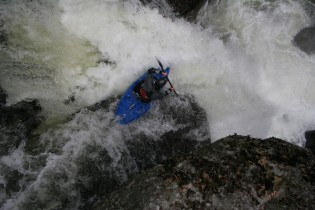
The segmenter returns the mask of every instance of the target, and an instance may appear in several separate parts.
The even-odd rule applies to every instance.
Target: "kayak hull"
[[[145,102],[141,101],[138,97],[133,91],[137,84],[144,80],[147,76],[147,72],[146,72],[135,81],[129,87],[124,93],[119,101],[116,109],[115,114],[118,118],[118,123],[121,124],[127,124],[139,118],[145,114],[151,107],[151,102]],[[154,77],[158,78],[162,78],[164,76],[163,75],[155,73],[154,72]],[[167,68],[165,70],[169,75],[170,70],[171,69]]]

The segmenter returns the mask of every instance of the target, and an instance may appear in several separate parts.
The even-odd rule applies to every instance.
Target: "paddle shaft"
[[[166,78],[172,88],[173,88],[173,86],[168,77],[167,75]],[[176,95],[177,97],[178,95],[177,93],[174,88],[173,90]],[[166,72],[164,70],[161,71]]]
[[[162,72],[166,73],[161,62],[156,58],[161,68]],[[166,78],[172,88],[174,88],[168,77],[167,75]],[[177,97],[178,97],[178,95],[176,91],[174,90],[176,89],[173,89],[173,90]]]

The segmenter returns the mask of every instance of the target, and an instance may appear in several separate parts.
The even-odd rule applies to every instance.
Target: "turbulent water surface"
[[[212,140],[216,140],[227,135],[235,133],[262,138],[275,136],[300,145],[304,143],[304,130],[315,129],[315,57],[301,52],[292,42],[294,36],[299,30],[313,23],[307,8],[314,6],[306,1],[281,0],[273,1],[264,0],[214,1],[202,8],[195,23],[189,23],[182,19],[174,19],[164,1],[160,1],[162,14],[156,9],[144,6],[137,1],[103,0],[63,0],[59,1],[49,0],[26,1],[22,0],[0,1],[1,46],[0,51],[0,85],[9,94],[8,103],[12,104],[27,98],[39,99],[50,130],[42,132],[38,145],[34,146],[38,152],[34,154],[26,152],[22,144],[8,155],[1,157],[0,192],[0,203],[3,209],[77,209],[96,198],[88,193],[83,193],[88,196],[82,199],[82,192],[92,178],[81,171],[87,166],[86,158],[96,161],[100,159],[100,151],[106,150],[113,161],[110,169],[103,165],[97,165],[105,171],[112,170],[115,175],[120,177],[122,182],[126,180],[126,170],[132,174],[138,170],[135,164],[131,161],[126,164],[119,163],[122,151],[127,152],[123,139],[138,132],[146,132],[153,137],[178,127],[170,122],[166,125],[154,109],[151,114],[150,125],[139,122],[132,129],[116,125],[113,121],[114,102],[109,112],[83,110],[69,122],[61,127],[55,127],[56,122],[79,109],[95,103],[110,96],[122,93],[130,83],[151,66],[158,67],[155,56],[172,69],[170,77],[179,94],[193,94],[202,108],[206,110]]]

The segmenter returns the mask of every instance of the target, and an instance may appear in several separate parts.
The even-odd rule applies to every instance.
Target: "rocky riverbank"
[[[82,198],[86,199],[84,207],[90,208],[96,200],[95,209],[231,209],[235,208],[244,209],[315,209],[315,170],[314,147],[314,131],[308,131],[304,134],[307,140],[306,149],[276,138],[264,139],[255,139],[248,136],[233,135],[211,143],[208,131],[208,123],[205,112],[196,102],[193,96],[187,94],[177,98],[167,99],[155,104],[161,115],[165,117],[167,124],[175,120],[178,129],[164,133],[154,139],[148,134],[141,132],[125,138],[126,152],[121,153],[119,165],[124,168],[124,172],[129,180],[121,180],[116,168],[111,166],[113,162],[106,149],[97,147],[90,149],[100,154],[96,161],[88,155],[82,157],[78,173],[78,180],[74,180]],[[1,127],[2,131],[1,140],[1,156],[5,155],[24,142],[28,145],[29,135],[41,122],[40,112],[41,108],[37,100],[23,101],[14,105],[6,106],[6,92],[1,89]],[[112,97],[86,109],[92,112],[110,112],[118,97]],[[24,177],[4,177],[10,181],[6,188],[10,192],[18,191],[19,187],[15,183]],[[82,181],[80,177],[89,177],[89,185]],[[150,119],[145,117],[140,123],[149,123]],[[202,138],[197,141],[195,132]],[[130,125],[128,129],[132,130],[136,124]],[[185,110],[191,110],[184,115]],[[108,166],[103,169],[100,165]]]
[[[6,104],[7,95],[5,91],[0,87],[0,133],[1,131],[0,140],[0,156],[6,155],[12,150],[18,147],[21,142],[25,142],[28,138],[32,131],[37,128],[40,124],[44,118],[40,114],[42,109],[37,99],[32,99],[24,100],[15,104],[8,106]]]
[[[254,139],[247,136],[239,136],[235,134],[217,141],[211,145],[206,146],[189,155],[178,156],[163,163],[135,177],[111,193],[105,196],[103,200],[95,205],[93,209],[97,210],[112,209],[225,209],[315,209],[315,159],[310,151],[276,138],[264,139]]]
[[[76,182],[82,197],[87,199],[84,207],[90,208],[92,204],[88,200],[95,196],[100,198],[103,194],[103,199],[96,199],[97,203],[93,208],[97,209],[231,209],[235,208],[244,209],[315,209],[315,161],[313,153],[314,147],[314,131],[306,131],[306,149],[275,138],[262,140],[243,136],[233,135],[217,141],[211,145],[209,134],[207,130],[208,124],[204,110],[198,106],[193,96],[187,95],[175,99],[162,101],[156,105],[165,118],[175,119],[179,129],[165,133],[156,140],[152,140],[150,136],[140,133],[125,140],[128,153],[122,153],[121,160],[122,167],[126,164],[126,174],[130,179],[127,183],[123,183],[120,177],[116,175],[115,168],[110,168],[112,160],[105,149],[99,151],[101,157],[96,161],[86,156],[79,169],[78,177],[90,177],[89,185],[80,185],[80,178]],[[1,140],[1,156],[5,155],[24,141],[28,144],[29,135],[41,122],[39,115],[41,109],[37,100],[23,101],[11,106],[6,106],[6,92],[1,89],[1,127],[2,131]],[[110,108],[118,98],[112,97],[86,109],[93,112],[100,111],[109,112]],[[6,177],[9,181],[7,187],[8,192],[20,190],[17,184],[13,184],[23,177],[17,176],[12,178]],[[203,133],[203,142],[194,140],[194,132]],[[128,171],[128,164],[133,160],[137,169]],[[99,164],[109,165],[104,170],[100,170]],[[173,103],[181,103],[181,106],[171,106]],[[181,114],[186,110],[191,110],[185,115]]]
[[[150,113],[129,126],[122,126],[120,129],[112,118],[112,129],[118,129],[117,132],[124,132],[123,139],[116,139],[114,140],[124,146],[120,148],[102,147],[96,144],[87,136],[88,146],[81,148],[85,152],[82,151],[77,159],[76,166],[77,170],[76,177],[71,179],[81,200],[83,209],[89,209],[91,205],[103,195],[110,193],[120,185],[139,172],[155,166],[177,155],[190,154],[197,148],[211,143],[208,129],[209,127],[205,112],[198,104],[192,95],[187,94],[174,98],[169,97],[164,100],[155,103],[155,108],[150,111],[155,113],[153,118]],[[33,157],[44,157],[43,161],[34,163],[39,167],[45,167],[45,154],[60,154],[61,148],[55,148],[51,145],[46,145],[39,135],[32,135],[34,130],[39,126],[42,121],[40,114],[41,108],[37,100],[26,100],[10,106],[6,104],[6,93],[2,90],[1,101],[2,104],[0,118],[0,126],[1,130],[0,141],[1,146],[0,153],[1,158],[15,151],[18,147],[26,153]],[[82,109],[68,118],[68,122],[63,122],[58,126],[61,132],[60,136],[55,138],[60,141],[64,138],[62,133],[63,127],[67,127],[67,124],[75,124],[76,129],[80,127],[81,122],[77,122],[77,118],[87,113],[95,117],[99,116],[95,113],[113,113],[119,97],[113,96],[92,106]],[[17,169],[12,170],[4,165],[0,165],[1,170],[6,170],[3,177],[7,185],[3,188],[8,198],[22,189],[18,182],[23,182],[23,179],[33,179],[33,176],[23,175]],[[156,125],[158,130],[164,130],[167,124],[172,128],[161,132],[154,132],[154,135],[148,131],[154,130],[154,123],[159,116],[161,124]],[[47,201],[38,200],[32,207],[45,206]],[[54,172],[54,178],[62,177],[63,173]],[[65,197],[64,208],[68,207],[67,201],[72,198]],[[117,149],[114,156],[110,153],[112,149]],[[109,140],[104,136],[101,141],[105,142]],[[58,135],[58,128],[52,136]],[[54,139],[47,139],[54,145]],[[64,144],[71,140],[67,139]],[[144,126],[143,130],[138,128]],[[48,190],[55,190],[48,187]],[[80,141],[80,138],[74,141]],[[90,123],[88,119],[86,123]]]

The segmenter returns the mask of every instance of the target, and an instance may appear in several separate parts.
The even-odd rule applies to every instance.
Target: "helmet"
[[[167,82],[165,78],[159,78],[161,79],[157,80],[154,86],[155,90],[158,91],[162,89],[165,85]]]

